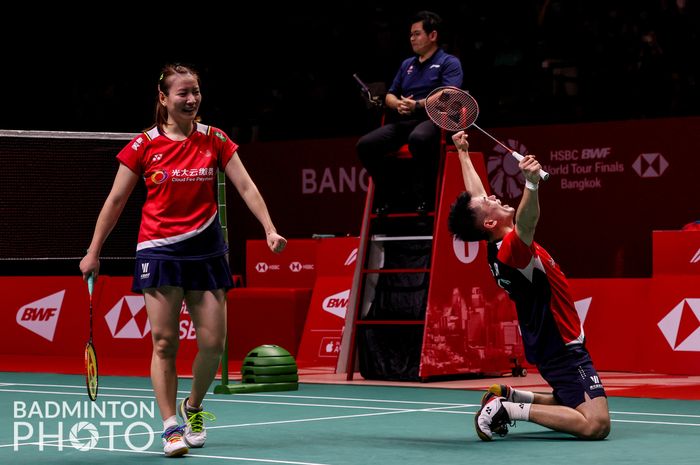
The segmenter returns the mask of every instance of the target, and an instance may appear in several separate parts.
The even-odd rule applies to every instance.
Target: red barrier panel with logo
[[[7,336],[0,339],[0,366],[0,370],[80,373],[84,371],[84,348],[89,336],[89,297],[86,285],[80,277],[0,277],[3,300],[3,308],[0,317],[4,327],[15,329],[7,332]],[[98,359],[100,373],[114,375],[149,375],[152,343],[143,297],[130,292],[131,278],[103,276],[97,280],[93,296],[93,337]],[[192,360],[196,351],[195,333],[188,314],[183,308],[179,329],[180,337],[178,369],[181,374],[190,374]]]
[[[315,265],[318,240],[312,239],[290,239],[283,253],[275,254],[268,248],[266,240],[247,240],[246,263],[246,286],[250,288],[260,287],[305,288],[312,288],[316,278],[316,272]]]
[[[423,378],[441,375],[472,373],[498,373],[509,372],[514,365],[510,359],[517,357],[521,363],[523,350],[514,306],[503,291],[496,284],[489,270],[484,242],[464,242],[453,238],[447,227],[447,220],[451,203],[464,188],[457,152],[448,152],[445,162],[441,202],[435,227],[430,286],[419,376]],[[486,170],[481,153],[473,153],[472,158],[480,177],[486,179]]]
[[[700,277],[683,277],[678,276],[646,279],[570,279],[572,295],[576,301],[576,307],[583,322],[588,346],[597,369],[602,370],[653,372],[672,374],[700,375]]]
[[[299,350],[298,363],[305,367],[325,368],[334,369],[337,361],[353,275],[356,263],[359,238],[355,237],[321,239],[318,246],[317,265],[317,276],[307,316],[302,339]]]
[[[693,275],[700,276],[700,231],[653,231],[653,276],[672,275]]]
[[[587,336],[587,345],[599,370],[700,375],[700,276],[674,276],[643,279],[570,279],[571,290]],[[6,330],[0,341],[0,371],[52,372],[82,374],[84,370],[83,352],[88,336],[88,296],[85,283],[78,277],[0,277],[0,292],[3,297],[0,309],[0,323]],[[505,310],[508,301],[471,281],[463,289],[458,282],[451,295],[441,297],[440,304],[432,297],[428,324],[430,337],[425,341],[423,366],[427,373],[439,373],[440,364],[454,371],[460,358],[467,368],[489,367],[488,363],[499,363],[497,351],[520,342]],[[102,375],[149,375],[151,340],[141,296],[130,293],[130,279],[99,276],[94,293],[94,338]],[[230,338],[245,345],[269,342],[269,335],[280,334],[298,338],[310,291],[302,290],[298,312],[275,308],[282,313],[279,318],[269,318],[259,305],[253,307],[257,324],[236,319],[236,299],[229,295],[229,311],[233,313]],[[195,334],[188,315],[183,312],[180,323],[179,374],[189,376],[196,347]],[[319,360],[336,349],[334,340],[319,341],[310,337],[310,352],[318,351]],[[481,251],[467,251],[463,256],[475,257],[472,263],[479,262]],[[318,310],[333,321],[342,327],[340,317]],[[341,295],[331,308],[341,311]],[[250,341],[244,337],[253,332],[260,341]],[[481,360],[483,356],[494,356],[497,362]],[[341,285],[344,277],[339,276],[337,289],[350,287]],[[328,276],[328,287],[332,293],[333,279]],[[274,289],[281,292],[296,292],[292,289]]]

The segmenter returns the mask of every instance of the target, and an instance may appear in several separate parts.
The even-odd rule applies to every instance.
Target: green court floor
[[[208,440],[205,448],[192,450],[185,458],[171,459],[163,457],[160,436],[162,425],[148,378],[101,377],[98,401],[93,405],[86,396],[83,376],[14,373],[0,373],[0,463],[13,465],[27,463],[76,464],[150,463],[182,459],[190,463],[224,463],[358,465],[547,464],[699,464],[698,445],[700,438],[700,402],[612,397],[610,401],[613,423],[612,433],[606,441],[585,442],[520,421],[506,438],[484,443],[477,438],[473,428],[473,418],[481,392],[431,388],[387,387],[348,385],[301,384],[298,391],[208,396],[204,407],[216,415],[216,421],[208,423]],[[181,395],[187,394],[189,379],[180,382]]]

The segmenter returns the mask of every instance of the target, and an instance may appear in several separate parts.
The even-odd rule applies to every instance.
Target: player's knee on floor
[[[580,435],[582,439],[592,440],[603,440],[609,435],[610,431],[610,419],[608,418],[607,419],[593,420],[589,420],[587,429]]]

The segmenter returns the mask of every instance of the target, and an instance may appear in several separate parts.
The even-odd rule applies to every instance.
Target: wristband
[[[536,191],[538,188],[538,183],[533,183],[528,180],[526,180],[525,187],[530,190],[532,191]]]

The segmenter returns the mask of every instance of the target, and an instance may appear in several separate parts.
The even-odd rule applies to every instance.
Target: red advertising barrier
[[[246,285],[250,288],[265,287],[312,288],[316,278],[315,262],[317,253],[318,240],[312,239],[294,239],[288,241],[283,253],[276,254],[269,250],[266,240],[248,240],[246,248]]]
[[[51,277],[0,277],[3,300],[0,318],[4,328],[13,328],[4,338],[0,338],[0,371],[41,371],[67,373],[84,373],[84,348],[89,336],[89,299],[87,287],[80,277]],[[149,375],[152,343],[143,297],[130,292],[131,278],[102,276],[96,282],[93,298],[93,338],[98,357],[100,373],[114,375]],[[195,333],[191,320],[183,306],[180,323],[180,344],[178,354],[178,371],[182,374],[190,374],[192,360],[196,351]]]
[[[674,275],[689,275],[700,276],[700,231],[654,231],[652,236],[653,244],[653,276]]]
[[[353,275],[357,260],[357,252],[360,238],[354,237],[321,239],[318,248],[317,263],[317,276],[299,350],[298,362],[300,366],[309,367],[334,369],[338,358]]]
[[[228,318],[227,322],[229,350],[229,360],[243,360],[250,350],[264,344],[275,344],[287,350],[291,355],[296,356],[311,295],[311,288],[239,288],[229,291],[228,298]]]
[[[515,364],[511,361],[515,356],[522,362],[523,352],[515,308],[503,290],[497,286],[490,272],[487,260],[485,242],[464,242],[453,238],[447,227],[447,220],[451,203],[464,188],[457,152],[448,152],[446,157],[441,199],[434,236],[431,278],[419,375],[422,378],[443,375],[475,373],[508,373]],[[473,152],[472,157],[479,176],[486,179],[486,169],[481,154]]]
[[[651,372],[670,374],[700,375],[700,277],[656,277],[649,279],[570,279],[571,290],[584,326],[587,343],[596,367],[600,370]]]

